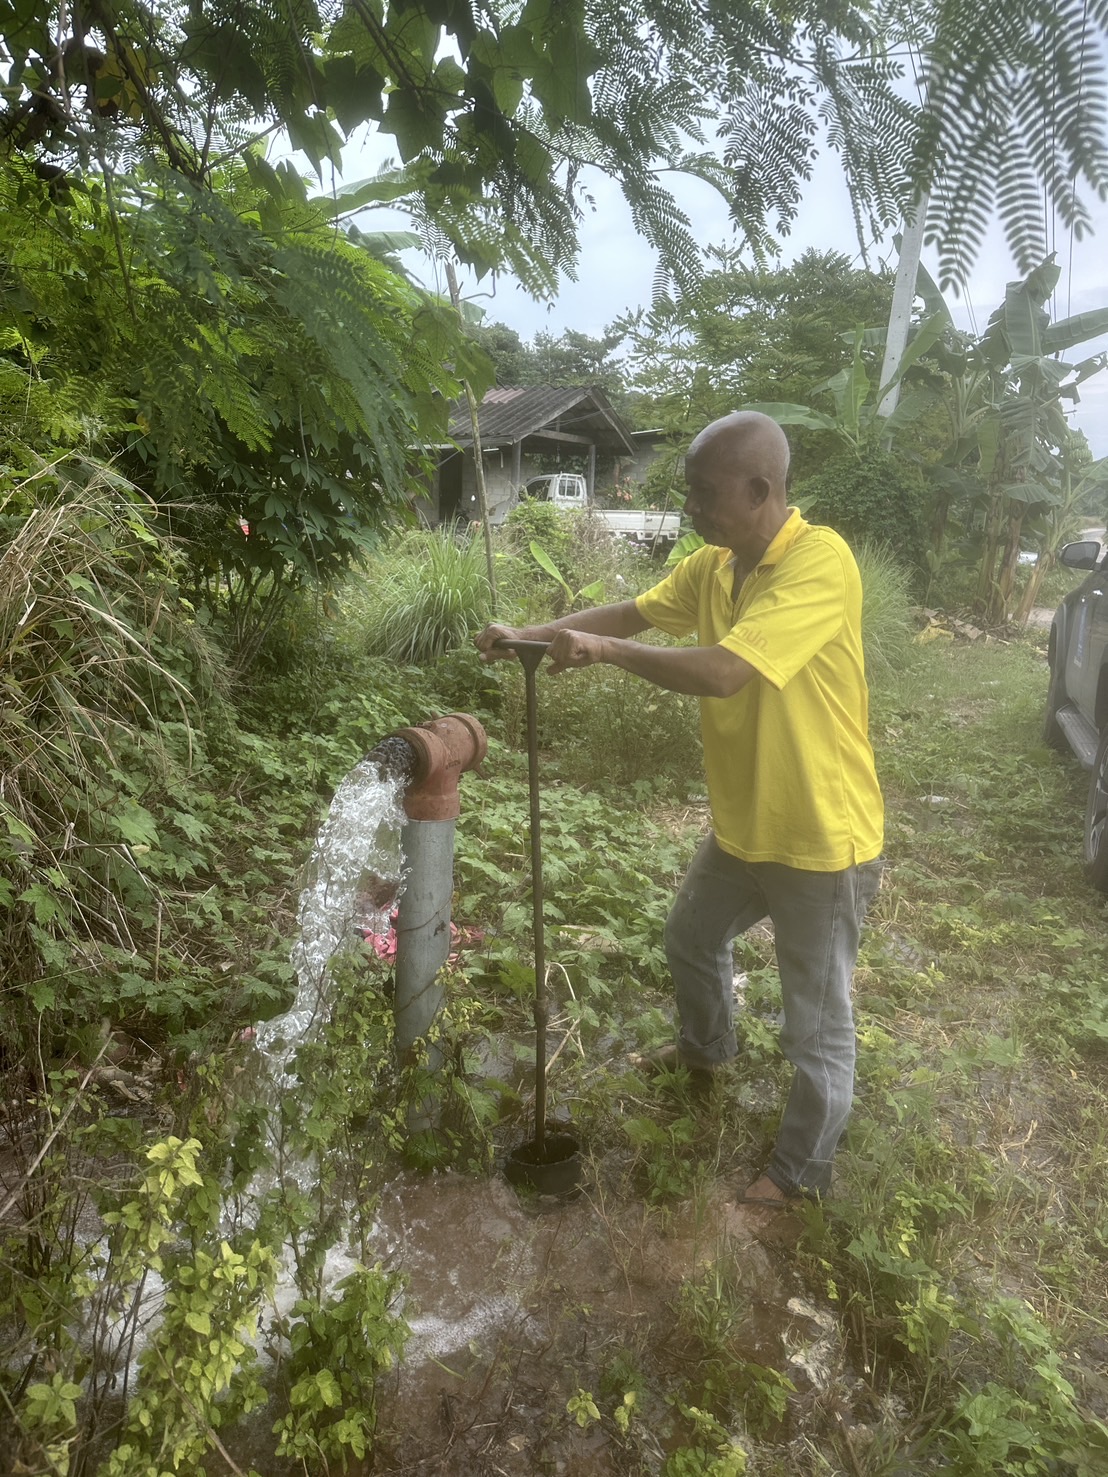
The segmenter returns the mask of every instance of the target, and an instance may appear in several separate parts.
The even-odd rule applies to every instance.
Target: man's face
[[[691,455],[686,460],[685,473],[686,483],[685,510],[695,530],[707,543],[732,549],[739,556],[757,538],[755,523],[756,508],[749,479],[739,470],[731,470],[720,466],[718,460]]]

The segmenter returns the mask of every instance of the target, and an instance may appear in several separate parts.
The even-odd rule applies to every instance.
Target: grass
[[[910,615],[910,575],[903,565],[898,563],[886,547],[879,545],[864,545],[858,549],[858,561],[864,592],[863,615],[863,638],[866,667],[871,683],[882,679],[905,666],[914,633]]]
[[[399,664],[429,663],[462,644],[485,623],[491,611],[491,599],[481,542],[477,537],[456,535],[452,528],[408,532],[395,538],[367,569],[360,594],[349,594],[350,615],[361,624],[368,653]]]
[[[857,980],[862,1093],[840,1166],[841,1214],[810,1266],[829,1273],[878,1387],[895,1390],[915,1407],[915,1436],[902,1431],[899,1446],[922,1459],[940,1451],[955,1471],[1094,1471],[1106,1459],[1108,1436],[1084,1416],[1106,1413],[1097,1375],[1108,1330],[1108,1295],[1103,1272],[1108,1233],[1100,1160],[1107,1095],[1104,900],[1089,890],[1078,867],[1084,779],[1076,763],[1044,750],[1037,738],[1046,679],[1040,651],[1031,643],[928,648],[874,694],[875,738],[888,805],[889,877]],[[1008,1427],[996,1443],[974,1434],[981,1418]]]

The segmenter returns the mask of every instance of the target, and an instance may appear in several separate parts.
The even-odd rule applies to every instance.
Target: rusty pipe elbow
[[[397,730],[394,736],[409,744],[416,758],[414,771],[404,797],[405,812],[410,820],[423,821],[454,820],[460,813],[458,782],[461,773],[477,768],[487,753],[487,736],[481,724],[470,715],[455,713],[431,720],[417,726]]]

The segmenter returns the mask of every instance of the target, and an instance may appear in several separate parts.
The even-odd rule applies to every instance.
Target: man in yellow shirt
[[[666,951],[675,985],[680,1030],[677,1044],[643,1061],[655,1070],[685,1066],[697,1084],[737,1053],[733,1016],[733,940],[767,914],[773,922],[784,1009],[782,1048],[795,1070],[771,1162],[737,1200],[766,1212],[829,1189],[833,1156],[850,1112],[856,1047],[850,995],[862,919],[879,883],[883,809],[867,732],[869,704],[862,657],[860,577],[850,549],[833,530],[809,525],[786,501],[788,445],[778,425],[763,414],[737,411],[713,423],[695,438],[686,457],[686,513],[706,543],[639,599],[603,606],[518,632],[491,625],[476,640],[487,660],[499,656],[494,644],[504,636],[549,641],[552,673],[606,661],[669,690],[699,696],[712,829],[695,856],[666,924]],[[651,626],[678,637],[697,632],[696,648],[647,646],[632,639]]]

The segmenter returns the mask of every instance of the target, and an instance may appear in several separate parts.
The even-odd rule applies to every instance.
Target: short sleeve
[[[718,558],[719,550],[704,545],[679,563],[668,577],[638,597],[635,603],[640,614],[654,627],[676,637],[687,636],[697,629],[700,615],[700,594],[704,578],[710,577],[711,567]]]

